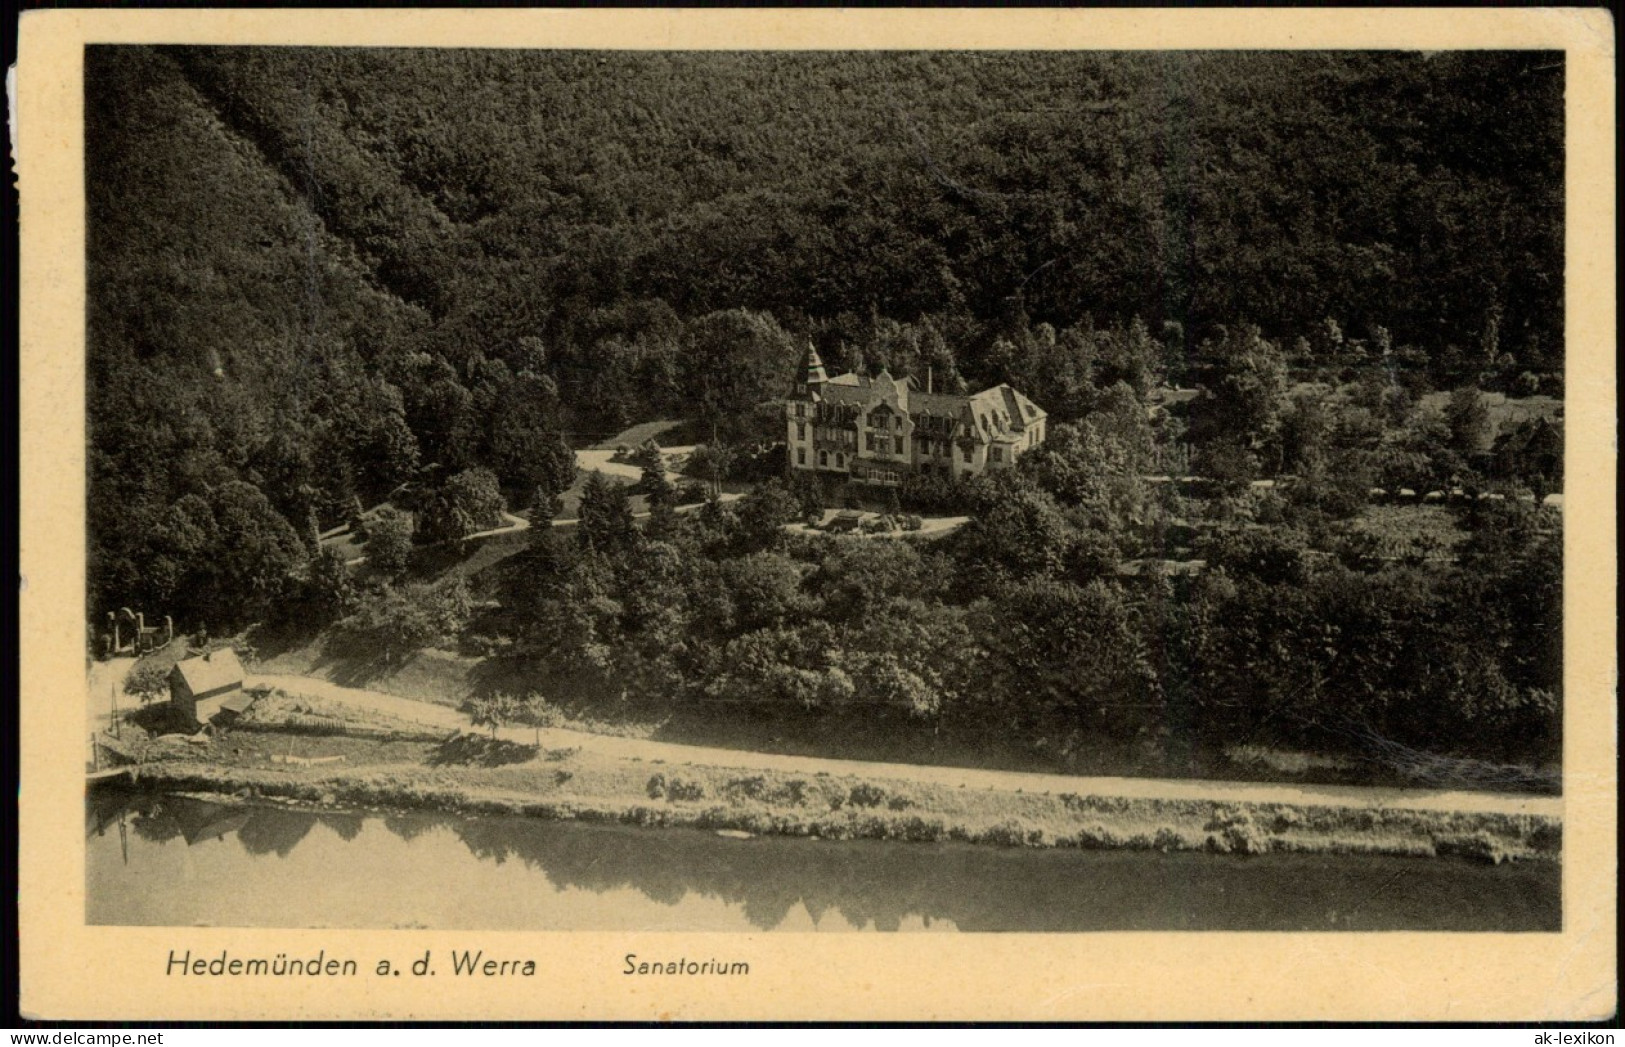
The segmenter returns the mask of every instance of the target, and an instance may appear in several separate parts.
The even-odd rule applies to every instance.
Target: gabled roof
[[[1020,419],[1024,427],[1047,417],[1047,413],[1027,397],[1009,385],[1002,385],[997,388],[1002,391],[1011,416]]]
[[[953,394],[912,392],[909,401],[911,412],[939,416],[959,417],[966,407],[967,397]]]
[[[824,385],[821,396],[826,403],[865,404],[870,402],[874,395],[866,388],[859,386],[855,383],[846,383],[838,379],[834,379]]]
[[[1563,436],[1560,421],[1555,423],[1542,416],[1536,416],[1532,421],[1526,422],[1500,435],[1495,441],[1496,451],[1525,452],[1532,446],[1547,450],[1562,449]]]
[[[193,695],[200,695],[231,686],[241,686],[244,678],[244,671],[234,651],[228,648],[178,662],[171,672],[179,674]]]
[[[830,403],[869,407],[894,402],[897,409],[907,414],[952,418],[963,426],[963,433],[976,442],[1014,438],[1028,428],[1048,415],[1027,397],[1005,383],[970,396],[920,391],[914,378],[894,379],[885,371],[874,377],[849,372],[830,379],[822,386],[822,399]]]

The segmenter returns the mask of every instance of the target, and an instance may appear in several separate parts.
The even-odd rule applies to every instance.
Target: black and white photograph
[[[86,51],[90,708],[86,911],[91,922],[267,926],[880,931],[1559,929],[1561,920],[1564,61],[1561,52],[677,53],[95,46]]]
[[[1565,843],[1565,457],[1570,360],[1567,55],[1563,49],[663,49],[103,43],[83,46],[84,727],[83,922],[89,928],[467,932],[470,946],[421,957],[447,979],[534,976],[536,954],[483,946],[480,932],[669,933],[684,949],[615,951],[620,983],[750,981],[752,957],[700,932],[1087,936],[1096,932],[1420,932],[1540,938],[1574,928]],[[342,948],[195,948],[175,935],[165,980],[417,977]]]

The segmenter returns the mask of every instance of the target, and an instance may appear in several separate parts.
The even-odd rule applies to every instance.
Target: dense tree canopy
[[[762,434],[761,403],[780,395],[810,338],[835,368],[885,366],[941,389],[1011,380],[1049,410],[1055,422],[1080,422],[1119,384],[1139,395],[1159,376],[1204,378],[1216,407],[1207,466],[1241,479],[1311,459],[1309,422],[1272,398],[1281,367],[1383,362],[1382,373],[1449,384],[1531,380],[1538,389],[1562,366],[1563,69],[1560,55],[1537,52],[820,53],[527,52],[517,50],[91,47],[86,54],[91,604],[241,621],[309,578],[296,534],[351,516],[405,487],[429,498],[420,534],[448,538],[508,507],[553,506],[573,477],[567,440],[665,414],[695,416],[731,441]],[[1101,418],[1003,511],[1029,541],[984,530],[989,555],[1018,573],[1051,569],[1065,514],[1116,512],[1140,495],[1129,482],[1079,485],[1061,461],[1073,446],[1110,461],[1139,462],[1141,437]],[[1378,474],[1414,468],[1436,433],[1370,448]],[[1444,443],[1461,449],[1474,435],[1471,414],[1457,414]]]

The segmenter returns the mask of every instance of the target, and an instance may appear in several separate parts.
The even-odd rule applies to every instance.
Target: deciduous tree
[[[411,557],[413,531],[412,518],[390,507],[380,509],[368,531],[365,553],[369,568],[386,579],[394,580],[404,572]]]

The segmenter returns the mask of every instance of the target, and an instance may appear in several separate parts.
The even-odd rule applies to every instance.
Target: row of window
[[[925,438],[924,434],[933,433],[944,439],[957,425],[953,420],[929,416],[921,416],[914,421],[914,428],[918,438]],[[898,416],[890,416],[891,424],[887,423],[886,416],[878,417],[870,415],[867,426],[878,431],[901,431],[904,427],[902,418]],[[798,439],[805,439],[805,422],[797,420]],[[795,417],[801,419],[806,417],[802,409],[807,405],[795,404]],[[840,422],[844,420],[832,414],[826,418],[820,413],[820,420]],[[987,426],[985,416],[982,421],[985,430]],[[849,423],[853,419],[843,419]]]
[[[903,430],[904,424],[902,416],[886,411],[878,411],[867,415],[867,426],[877,429]],[[856,405],[838,405],[819,403],[815,414],[821,418],[833,418],[854,421],[858,411]],[[917,429],[927,428],[941,432],[950,431],[955,424],[954,420],[933,416],[916,416],[914,424]],[[793,403],[793,416],[797,419],[804,419],[808,417],[807,409],[809,405],[804,403]]]
[[[815,429],[815,439],[832,443],[844,444],[855,449],[857,444],[856,434],[849,430]],[[876,439],[880,441],[879,445],[883,451],[889,446],[889,437],[876,437],[871,434],[866,434],[866,449],[873,450],[877,448]],[[795,438],[796,442],[805,442],[807,438],[806,423],[796,422]]]
[[[829,468],[831,463],[830,453],[826,451],[819,451],[817,455],[818,467],[823,468]],[[797,465],[802,466],[807,466],[807,452],[805,448],[797,448],[796,453]],[[837,452],[833,457],[834,467],[838,469],[846,468],[845,454]]]
[[[853,423],[857,412],[854,405],[816,404],[818,418]],[[930,415],[915,417],[914,425],[916,430],[932,431],[942,434],[950,433],[958,425],[953,419]],[[904,427],[903,418],[888,411],[870,414],[866,420],[871,429],[901,431]],[[993,427],[987,415],[982,413],[975,418],[985,434],[991,431]],[[796,419],[807,418],[807,404],[797,402],[793,407]],[[797,440],[805,440],[805,421],[797,421]],[[1009,428],[1010,420],[1001,413],[999,417],[1001,431]],[[1042,429],[1038,428],[1029,438],[1036,442],[1042,440]],[[1026,407],[1030,417],[1033,413],[1032,407]]]
[[[989,450],[990,461],[1002,464],[1004,460],[1002,448],[992,446]],[[830,453],[822,450],[817,453],[818,467],[829,468],[831,460]],[[806,448],[796,448],[796,457],[798,466],[806,466],[808,461]],[[834,467],[840,469],[846,468],[846,457],[844,453],[836,452],[833,457]],[[964,463],[968,465],[973,461],[972,452],[962,448],[961,452]],[[884,446],[878,449],[889,454],[889,442],[883,441]],[[919,463],[922,471],[930,467],[930,463]],[[871,441],[870,450],[876,450]]]
[[[823,402],[812,404],[798,402],[791,404],[791,417],[798,420],[813,419],[820,421],[851,425],[856,424],[860,412],[858,405]]]

